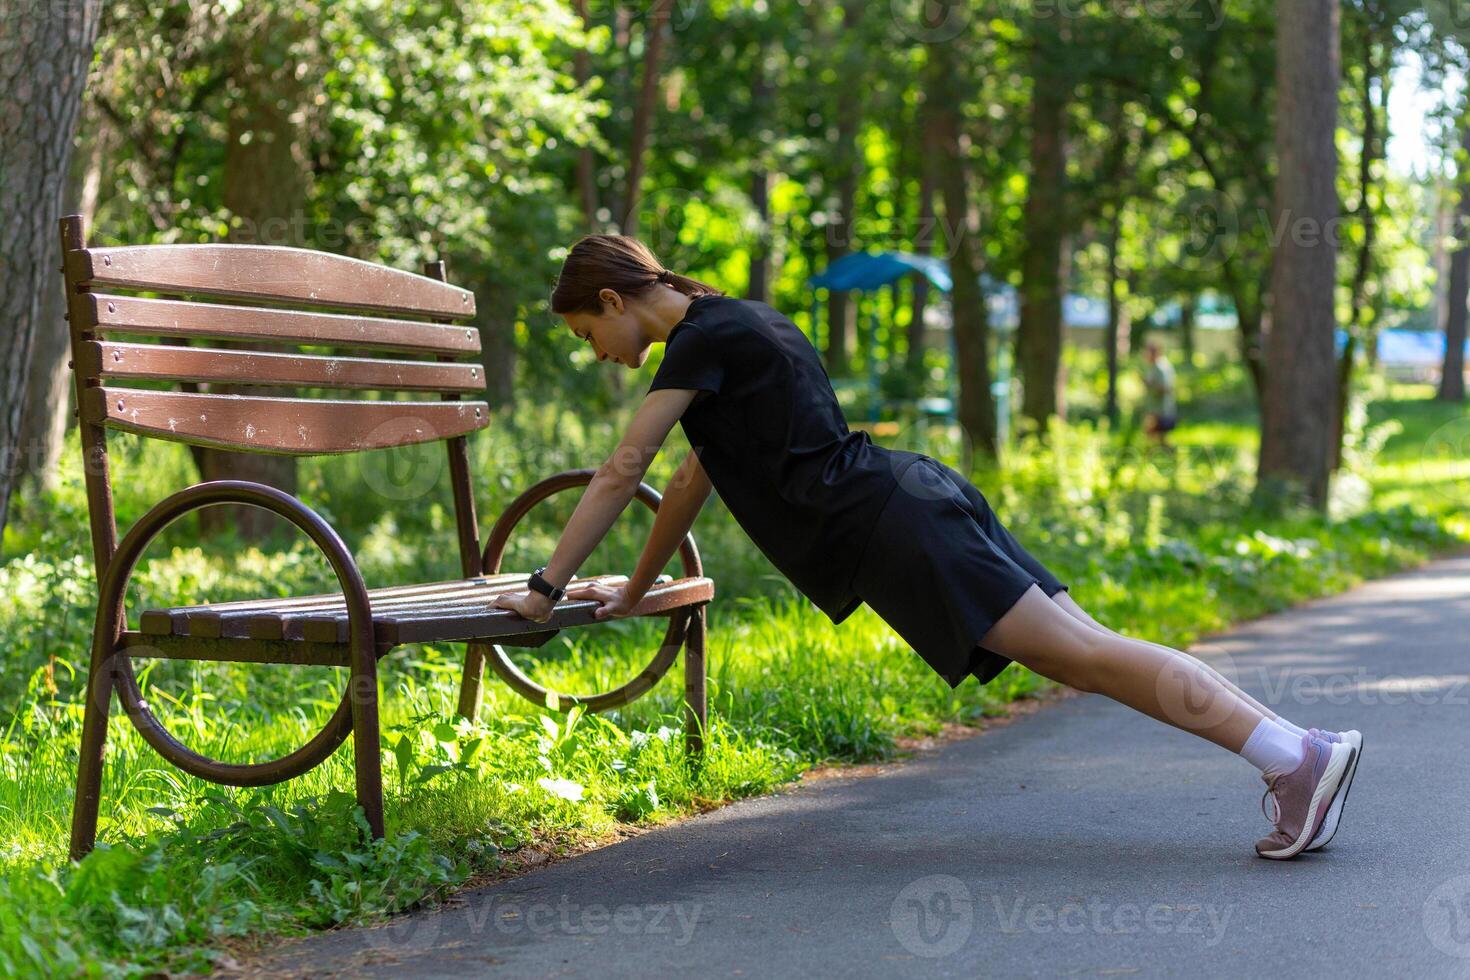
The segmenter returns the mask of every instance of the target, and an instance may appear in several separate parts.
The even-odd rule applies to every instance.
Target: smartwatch
[[[546,565],[534,571],[528,579],[527,584],[528,588],[546,596],[554,602],[558,601],[565,595],[565,589],[556,587],[543,578],[541,573],[545,571]]]

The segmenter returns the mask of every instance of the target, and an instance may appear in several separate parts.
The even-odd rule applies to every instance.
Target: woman
[[[665,343],[663,361],[618,447],[587,488],[540,576],[551,589],[564,588],[631,499],[676,420],[692,448],[665,493],[639,566],[622,586],[590,584],[568,589],[566,598],[598,600],[597,619],[625,616],[637,605],[691,527],[712,487],[757,546],[836,625],[866,601],[953,689],[970,673],[986,683],[1013,661],[1072,688],[1096,692],[1239,754],[1260,770],[1276,809],[1273,831],[1254,845],[1262,857],[1281,859],[1324,845],[1334,833],[1362,743],[1358,732],[1305,731],[1269,710],[1208,665],[1181,651],[1120,635],[1093,620],[1044,566],[1024,550],[994,515],[984,496],[956,470],[923,454],[879,447],[863,432],[849,432],[819,355],[799,328],[767,304],[728,297],[712,286],[666,271],[644,244],[630,237],[595,235],[578,240],[566,258],[550,305],[578,339],[592,345],[599,359],[637,370],[654,342]],[[537,590],[499,595],[494,603],[537,623],[549,620],[555,602]]]

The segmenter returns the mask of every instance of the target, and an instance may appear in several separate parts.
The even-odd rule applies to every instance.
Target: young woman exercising
[[[712,488],[767,558],[836,625],[866,601],[952,688],[972,674],[985,684],[1013,661],[1071,688],[1098,693],[1238,754],[1259,769],[1275,808],[1272,831],[1254,844],[1260,856],[1279,860],[1325,845],[1335,832],[1361,749],[1360,733],[1302,729],[1254,699],[1213,668],[1186,652],[1117,634],[1088,616],[1059,580],[1012,538],[979,490],[950,466],[923,454],[877,446],[864,431],[849,431],[818,353],[798,327],[766,303],[729,297],[707,284],[667,271],[642,242],[627,236],[592,235],[577,241],[564,262],[550,305],[578,339],[592,345],[599,359],[637,370],[654,342],[665,343],[664,357],[625,435],[586,490],[541,575],[552,587],[565,587],[623,510],[677,420],[692,448],[664,496],[639,565],[624,585],[589,584],[567,590],[566,598],[598,600],[600,620],[626,615],[637,605],[689,530]],[[538,623],[550,619],[554,602],[537,591],[503,594],[494,603]]]

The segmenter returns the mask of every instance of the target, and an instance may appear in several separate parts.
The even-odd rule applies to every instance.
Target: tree
[[[1339,0],[1277,0],[1276,139],[1278,170],[1274,210],[1275,226],[1284,232],[1273,259],[1271,326],[1266,338],[1267,375],[1262,406],[1262,427],[1257,492],[1272,496],[1294,484],[1310,505],[1325,509],[1334,435],[1337,373],[1334,344],[1338,203],[1336,191],[1337,157],[1335,142],[1339,80]]]
[[[0,319],[0,530],[4,527],[24,447],[19,444],[33,345],[51,294],[61,291],[57,223],[70,170],[76,124],[100,23],[102,0],[7,0],[0,8],[0,163]]]
[[[672,0],[654,0],[648,12],[643,37],[643,58],[640,94],[634,109],[631,144],[629,152],[621,229],[621,234],[634,236],[638,234],[639,216],[646,152],[655,115],[657,111],[657,98],[662,79],[661,58],[664,44],[665,26],[671,10]]]
[[[988,312],[980,285],[981,261],[979,234],[970,194],[966,139],[961,136],[960,109],[964,103],[962,83],[964,58],[958,48],[964,35],[930,44],[924,108],[936,153],[935,166],[943,207],[953,283],[951,297],[955,341],[958,396],[957,417],[971,444],[993,459],[998,453],[995,409],[988,356],[989,335]]]
[[[245,244],[303,246],[288,230],[303,227],[310,186],[306,157],[308,92],[317,69],[306,41],[308,20],[288,0],[255,5],[251,20],[234,50],[230,69],[232,96],[228,111],[222,201],[233,217],[229,240]],[[266,484],[293,494],[298,490],[295,457],[201,448],[196,452],[202,480],[236,479]],[[210,507],[200,512],[200,527],[211,532],[233,527],[248,541],[266,538],[279,519],[258,507]],[[227,394],[279,395],[279,390],[231,385],[214,385],[211,390]]]
[[[1054,14],[1038,12],[1033,19],[1032,82],[1029,159],[1030,170],[1024,218],[1026,238],[1023,252],[1019,323],[1016,335],[1016,362],[1023,381],[1022,413],[1034,423],[1037,437],[1045,436],[1048,418],[1061,410],[1061,350],[1064,337],[1062,303],[1068,280],[1065,239],[1069,229],[1066,196],[1066,127],[1071,81],[1062,31],[1056,26]]]
[[[1437,400],[1464,403],[1466,395],[1464,377],[1464,351],[1467,333],[1467,292],[1470,288],[1470,112],[1461,124],[1462,153],[1458,168],[1459,200],[1455,214],[1454,233],[1457,245],[1451,256],[1445,305],[1444,332],[1446,345],[1440,381],[1436,395]]]

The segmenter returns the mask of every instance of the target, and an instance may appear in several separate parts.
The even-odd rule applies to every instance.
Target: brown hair
[[[608,287],[626,297],[635,297],[661,282],[688,296],[724,295],[723,291],[697,280],[666,270],[645,244],[632,236],[595,234],[585,236],[575,243],[563,263],[550,303],[552,313],[563,315],[578,312],[601,314],[604,306],[597,293]]]

